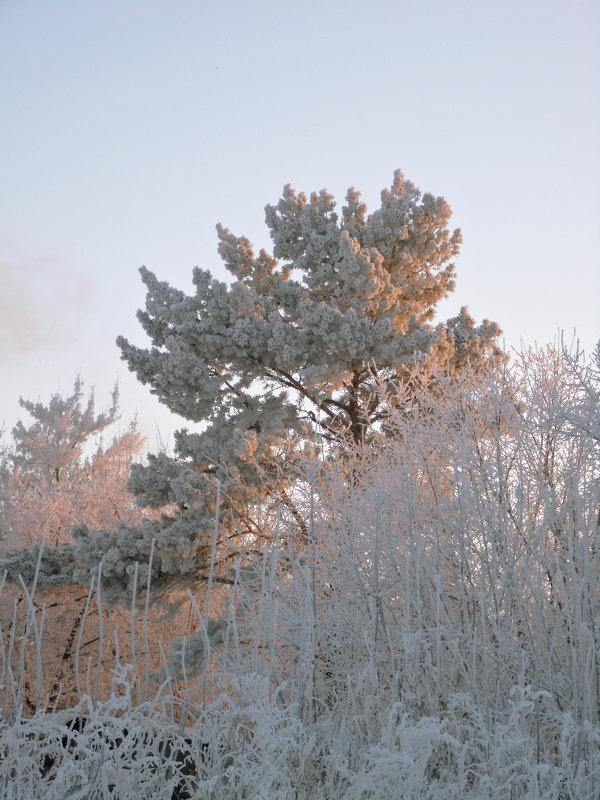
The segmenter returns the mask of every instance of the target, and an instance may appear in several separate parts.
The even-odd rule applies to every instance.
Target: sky
[[[235,1],[127,0],[80,1],[0,0],[0,423],[8,432],[24,414],[17,398],[48,400],[54,391],[69,392],[78,373],[102,406],[108,404],[110,388],[119,380],[123,423],[136,414],[153,450],[182,424],[129,373],[114,342],[121,333],[140,346],[149,344],[135,317],[146,296],[137,270],[143,264],[176,287],[190,291],[192,270],[196,264],[227,280],[217,252],[216,222],[249,239],[258,247],[269,246],[263,206],[277,202],[285,183],[305,192],[326,188],[342,202],[348,186],[355,186],[373,210],[397,167],[422,190],[445,197],[453,210],[452,227],[461,227],[464,241],[457,263],[457,291],[440,306],[438,319],[447,319],[465,304],[477,321],[488,318],[501,324],[506,348],[551,343],[561,330],[591,351],[600,335],[600,5],[594,0],[369,0],[271,0]]]

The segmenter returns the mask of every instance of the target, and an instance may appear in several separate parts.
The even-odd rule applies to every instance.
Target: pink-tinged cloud
[[[85,323],[85,318],[95,306],[94,289],[91,279],[70,266],[63,265],[57,257],[50,255],[17,255],[11,252],[7,255],[3,246],[0,250],[0,364],[7,364],[16,358],[38,351],[42,354],[52,349],[65,347]]]

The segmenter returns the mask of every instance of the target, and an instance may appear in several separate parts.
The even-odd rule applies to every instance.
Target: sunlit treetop
[[[278,404],[287,415],[298,416],[297,392],[320,412],[324,429],[363,431],[371,420],[366,400],[375,375],[391,380],[402,376],[403,368],[427,354],[435,354],[452,369],[500,356],[497,324],[485,321],[477,327],[464,308],[458,317],[435,326],[431,323],[438,303],[455,289],[455,269],[452,260],[458,253],[462,234],[447,228],[451,210],[445,199],[422,193],[397,170],[391,188],[381,192],[381,207],[369,216],[357,190],[349,190],[340,216],[332,196],[324,190],[307,197],[287,186],[277,206],[266,206],[266,221],[273,243],[273,256],[263,250],[256,256],[249,241],[218,225],[219,253],[233,280],[230,285],[213,279],[209,271],[194,270],[195,295],[189,296],[159,280],[145,267],[140,271],[148,289],[146,309],[137,314],[154,347],[147,351],[118,338],[124,360],[170,409],[195,422],[245,414],[251,404],[255,416],[277,389],[290,389],[295,393]],[[262,381],[271,391],[257,399],[255,381]]]

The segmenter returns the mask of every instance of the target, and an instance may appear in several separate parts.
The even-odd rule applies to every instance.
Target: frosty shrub
[[[294,503],[306,520],[306,534],[299,532],[283,501],[274,515],[269,546],[238,558],[218,608],[210,598],[220,576],[214,527],[207,593],[190,599],[199,634],[176,641],[157,672],[147,675],[143,650],[129,667],[117,654],[113,688],[105,698],[95,692],[97,670],[82,668],[80,704],[69,712],[89,717],[90,737],[71,734],[73,746],[63,749],[64,717],[46,713],[44,692],[38,693],[39,713],[29,717],[18,710],[25,668],[36,663],[35,649],[12,634],[5,642],[0,683],[7,710],[0,731],[0,782],[6,797],[72,796],[119,797],[167,797],[176,781],[191,797],[218,800],[399,800],[592,800],[600,795],[599,611],[600,459],[598,428],[600,349],[592,361],[577,352],[550,347],[521,354],[510,367],[482,372],[413,371],[400,386],[377,385],[379,405],[389,410],[386,433],[374,431],[369,447],[350,441],[332,457],[325,448],[306,451],[295,461]],[[29,640],[40,641],[43,616],[28,592]],[[38,765],[48,752],[60,756],[45,776]],[[167,752],[156,736],[157,727],[175,737]],[[191,752],[195,767],[183,767],[185,750]],[[165,787],[161,796],[156,774],[164,775]]]
[[[176,571],[206,564],[215,512],[219,512],[221,539],[231,552],[271,540],[272,515],[265,512],[283,503],[288,518],[306,535],[306,521],[293,501],[294,464],[305,443],[313,440],[315,425],[321,438],[333,445],[349,436],[356,444],[366,440],[388,411],[378,403],[377,384],[403,382],[407,370],[426,355],[457,373],[467,362],[476,368],[503,358],[496,341],[501,331],[495,323],[476,324],[465,309],[447,323],[431,324],[437,304],[454,289],[454,258],[460,249],[461,233],[447,228],[451,211],[445,199],[421,192],[397,170],[391,188],[381,192],[381,207],[369,215],[356,189],[350,189],[339,215],[333,197],[324,190],[307,197],[286,186],[280,201],[265,212],[274,252],[255,255],[249,241],[218,225],[219,253],[231,277],[230,285],[213,279],[208,271],[194,270],[195,293],[187,296],[142,267],[141,274],[147,289],[146,308],[137,315],[151,343],[150,350],[135,346],[121,336],[117,342],[130,369],[172,410],[189,420],[192,428],[177,433],[174,458],[160,457],[133,467],[129,487],[140,503],[152,507],[170,503],[176,508],[167,533],[164,521],[156,529],[158,554],[164,545],[170,550],[165,567]],[[221,489],[218,510],[215,495],[217,481]]]

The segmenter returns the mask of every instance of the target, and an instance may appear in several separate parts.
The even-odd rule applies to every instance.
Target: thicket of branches
[[[204,602],[194,606],[199,635],[174,643],[156,671],[149,669],[151,644],[143,637],[130,669],[116,646],[117,664],[79,663],[80,704],[68,713],[85,715],[88,732],[66,732],[66,719],[44,713],[46,684],[34,651],[43,649],[43,613],[30,598],[25,630],[3,629],[0,778],[6,797],[116,796],[174,797],[257,798],[465,798],[588,800],[600,793],[599,547],[600,525],[600,348],[589,361],[578,351],[550,347],[520,354],[510,367],[450,375],[434,365],[416,367],[393,392],[384,383],[376,387],[381,405],[389,408],[388,431],[375,433],[368,447],[350,440],[332,457],[316,438],[295,465],[294,503],[307,519],[307,536],[299,532],[286,502],[270,513],[271,544],[254,555],[247,548],[230,570],[231,584],[219,583],[218,546],[213,547]],[[40,707],[31,719],[22,711],[26,679]],[[98,674],[113,665],[113,692],[101,693]],[[140,582],[140,597],[131,614],[144,616],[144,584]],[[218,544],[219,523],[216,519],[212,539]]]

